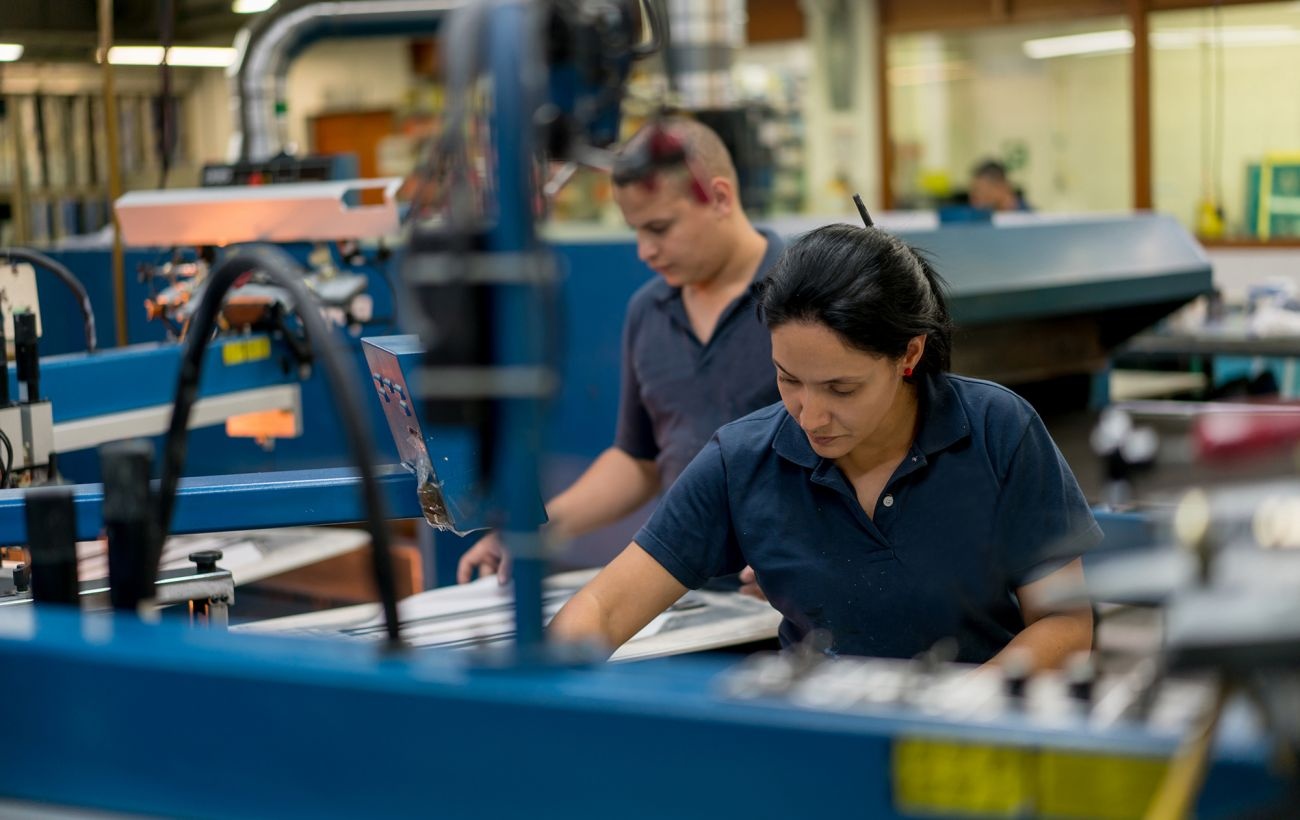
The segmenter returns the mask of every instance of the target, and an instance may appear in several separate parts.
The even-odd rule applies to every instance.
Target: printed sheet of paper
[[[618,660],[651,657],[747,642],[775,636],[781,616],[767,604],[735,593],[692,591],[651,622],[614,656]],[[414,595],[398,603],[403,636],[411,645],[423,648],[462,649],[503,645],[513,640],[513,588],[490,577],[464,585],[435,589]],[[377,641],[385,636],[378,605],[368,604],[235,626],[231,630],[318,638]],[[543,618],[547,623],[561,607],[593,574],[594,570],[561,574],[547,579],[543,593]]]

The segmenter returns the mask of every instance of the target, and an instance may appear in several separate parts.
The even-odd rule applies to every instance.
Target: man
[[[1003,163],[990,159],[982,162],[973,169],[969,193],[969,205],[974,208],[992,211],[1026,211],[1031,210],[1020,194],[1016,190],[1009,180],[1006,167]]]
[[[671,116],[642,128],[620,151],[613,170],[614,200],[636,235],[638,258],[658,274],[630,299],[624,326],[619,414],[615,440],[571,486],[546,503],[549,539],[571,539],[612,523],[633,512],[669,486],[721,426],[779,400],[771,362],[770,337],[754,310],[753,286],[775,262],[783,246],[776,234],[756,229],[743,212],[734,163],[717,133],[695,120]],[[463,556],[458,567],[458,583],[496,571],[503,584],[509,578],[509,560],[496,533],[488,534]],[[747,571],[741,581],[753,581]]]

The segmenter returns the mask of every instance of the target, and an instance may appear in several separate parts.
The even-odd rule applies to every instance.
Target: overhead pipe
[[[263,161],[279,153],[285,144],[285,85],[289,64],[310,44],[329,37],[398,34],[435,33],[444,14],[466,4],[467,0],[282,0],[274,8],[258,16],[235,36],[236,59],[226,71],[231,85],[232,118],[235,125],[229,152],[231,160]]]

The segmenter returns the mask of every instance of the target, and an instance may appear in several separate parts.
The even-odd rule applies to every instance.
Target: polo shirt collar
[[[930,456],[948,448],[971,435],[971,426],[967,412],[946,374],[941,373],[924,377],[918,381],[918,397],[922,421],[914,446],[923,454]],[[785,413],[772,445],[778,455],[807,469],[816,470],[823,460],[812,448],[806,436],[793,417]]]
[[[665,282],[655,273],[656,279],[654,298],[657,304],[663,305],[680,298],[681,291],[680,288],[671,286]]]
[[[817,468],[822,459],[812,449],[806,435],[789,413],[785,412],[773,442],[773,448],[779,455],[792,462],[807,469],[813,469]]]
[[[968,414],[946,372],[923,377],[918,383],[918,393],[923,419],[916,441],[916,447],[927,456],[937,453],[950,447],[971,435],[971,426]]]
[[[767,247],[764,255],[760,261],[759,268],[749,286],[748,292],[751,296],[760,282],[764,280],[784,249],[784,243],[780,236],[770,229],[765,227],[758,227],[758,231],[767,241]],[[654,297],[656,302],[662,305],[681,297],[681,288],[670,286],[659,277]]]

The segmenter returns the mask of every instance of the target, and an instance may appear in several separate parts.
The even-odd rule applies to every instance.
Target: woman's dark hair
[[[922,334],[928,338],[918,372],[943,372],[950,368],[952,326],[946,302],[946,284],[921,253],[880,229],[837,224],[816,229],[793,240],[760,287],[759,310],[770,331],[791,322],[817,322],[833,330],[849,347],[893,359],[903,356],[911,339]]]

